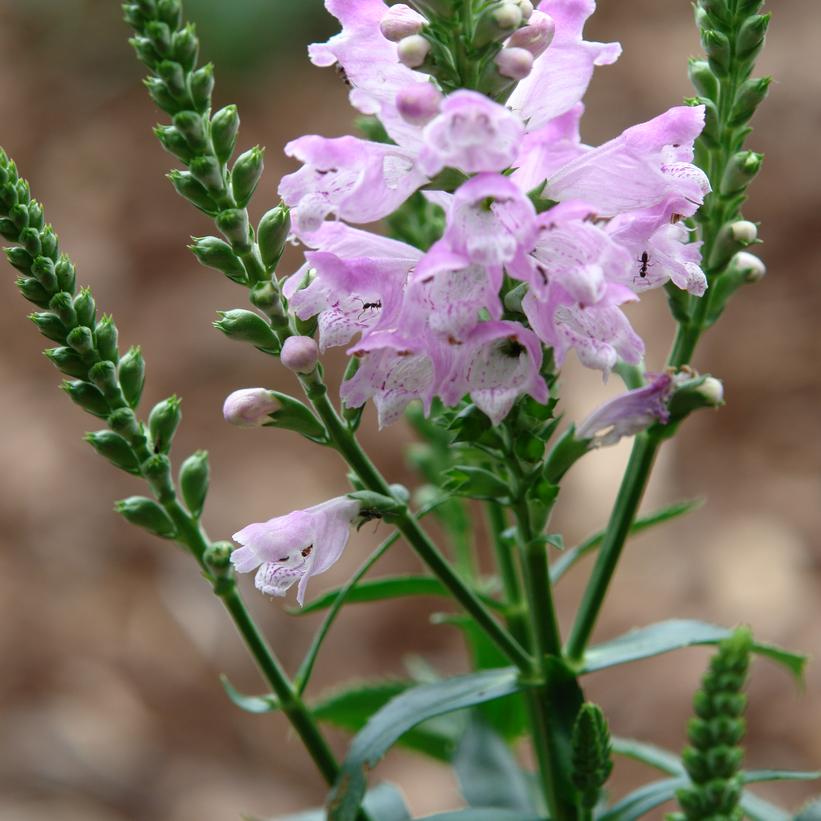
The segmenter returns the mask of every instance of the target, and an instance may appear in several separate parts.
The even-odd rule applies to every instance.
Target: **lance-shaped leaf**
[[[508,498],[510,494],[508,486],[494,474],[484,469],[472,466],[460,465],[448,469],[444,473],[445,480],[442,486],[443,490],[456,495],[485,500],[498,501]]]
[[[509,695],[521,689],[516,670],[512,667],[478,672],[412,688],[392,700],[375,715],[354,739],[341,769],[340,775],[329,797],[328,812],[329,821],[352,821],[355,817],[366,788],[366,769],[372,769],[399,737],[413,727],[428,719]]]
[[[379,821],[410,821],[411,817],[401,794],[397,788],[388,782],[384,782],[366,794],[363,804],[370,817]],[[269,819],[269,821],[326,821],[327,816],[324,808],[318,808],[283,817]],[[261,821],[261,819],[249,819],[245,821]]]
[[[412,575],[414,576],[385,577],[362,581],[346,594],[346,604],[371,602],[401,597],[422,596],[450,597],[450,594],[438,578],[432,576]],[[291,615],[305,615],[326,609],[333,605],[341,589],[337,588],[329,591],[309,602],[302,608],[288,609]]]
[[[586,651],[579,670],[580,674],[589,673],[691,646],[715,645],[732,635],[732,630],[700,621],[678,619],[661,622],[629,632],[613,640],[591,647]],[[753,651],[769,658],[785,667],[799,679],[802,675],[807,660],[806,656],[795,654],[773,645],[755,642],[752,647]]]
[[[501,808],[469,808],[465,809],[436,814],[419,819],[419,821],[550,821],[546,817],[532,812],[520,811]]]
[[[220,675],[220,681],[231,702],[244,711],[254,714],[263,714],[276,711],[280,709],[280,705],[278,700],[273,694],[266,694],[257,696],[247,695],[242,693],[236,689],[225,675]]]

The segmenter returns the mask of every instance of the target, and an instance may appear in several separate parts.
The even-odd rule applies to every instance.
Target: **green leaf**
[[[686,647],[702,645],[714,645],[734,634],[732,630],[696,620],[675,619],[654,624],[647,627],[634,630],[615,639],[590,648],[585,653],[579,674],[592,672],[650,657]],[[752,650],[784,666],[798,678],[802,676],[807,657],[786,651],[776,646],[755,642]]]
[[[494,670],[482,671],[412,688],[393,699],[375,714],[360,733],[354,739],[341,769],[340,775],[329,799],[328,814],[329,821],[352,821],[355,817],[366,787],[366,769],[372,769],[392,745],[407,731],[428,719],[509,695],[521,689],[516,669],[508,667]]]
[[[388,782],[383,782],[366,794],[363,804],[371,817],[380,821],[410,821],[411,817],[400,791],[393,785]],[[326,813],[324,808],[319,808],[284,817],[280,817],[269,821],[326,821]],[[245,821],[259,821],[249,818]]]
[[[654,745],[631,739],[612,737],[611,741],[613,752],[646,764],[670,775],[684,775],[686,771],[678,756]]]
[[[220,675],[220,681],[226,693],[231,701],[238,707],[247,712],[255,714],[262,714],[274,712],[280,709],[279,701],[275,696],[271,694],[256,696],[247,695],[240,692],[234,687],[225,675]]]
[[[462,794],[470,806],[476,808],[493,808],[519,811],[532,815],[535,810],[528,780],[502,737],[474,714],[458,747],[453,763]]]
[[[745,790],[742,795],[739,805],[743,811],[745,817],[752,821],[798,821],[792,814],[772,804]],[[809,817],[803,821],[810,821]]]
[[[774,781],[807,781],[821,779],[821,771],[803,771],[781,770],[763,769],[761,770],[746,770],[741,773],[742,779],[745,783],[754,783]]]
[[[271,395],[280,403],[280,408],[269,414],[270,422],[264,423],[263,427],[274,427],[293,431],[318,444],[327,444],[328,440],[327,433],[323,424],[306,405],[297,399],[277,391],[270,391]]]
[[[664,507],[636,520],[629,531],[632,535],[654,526],[683,515],[702,506],[704,499],[694,499],[678,502]],[[551,580],[554,584],[582,557],[600,546],[607,531],[601,530],[591,536],[579,545],[568,550],[552,564],[550,570]]]
[[[450,594],[437,577],[417,575],[418,576],[383,577],[361,582],[346,595],[346,604],[372,602],[401,597],[418,596],[450,597]],[[309,602],[302,608],[288,609],[291,615],[305,615],[326,609],[333,604],[342,588],[338,588],[329,591]]]
[[[315,718],[352,732],[359,732],[373,715],[395,697],[416,686],[414,682],[397,680],[378,682],[366,682],[332,694],[312,706],[312,712]],[[434,718],[411,729],[398,739],[397,744],[443,761],[450,761],[464,730],[465,722],[462,714],[451,714]]]
[[[549,821],[546,817],[538,815],[532,812],[527,812],[498,808],[470,808],[426,816],[417,821]]]
[[[652,809],[674,798],[676,790],[687,787],[690,783],[688,776],[666,779],[649,783],[632,792],[616,804],[599,815],[597,821],[634,821]]]
[[[460,465],[448,469],[444,471],[445,482],[441,485],[443,490],[456,495],[485,500],[498,501],[509,497],[511,491],[506,484],[491,472],[479,467]]]

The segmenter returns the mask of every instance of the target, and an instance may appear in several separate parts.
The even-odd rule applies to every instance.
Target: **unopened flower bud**
[[[94,331],[97,350],[102,359],[109,360],[116,363],[119,357],[118,346],[118,330],[111,316],[109,315],[104,315],[97,324]]]
[[[245,269],[240,260],[230,245],[217,237],[209,236],[207,237],[193,237],[193,244],[188,247],[194,254],[199,262],[203,265],[220,271],[233,281],[243,284],[247,281]]]
[[[714,407],[718,407],[724,404],[724,398],[723,383],[718,379],[711,376],[707,376],[697,390],[700,395],[706,400],[707,404]]]
[[[284,204],[280,204],[266,213],[261,219],[257,229],[257,238],[263,263],[268,271],[272,271],[278,264],[284,251],[291,224],[289,209]]]
[[[518,5],[521,11],[522,19],[526,21],[530,20],[534,10],[534,6],[530,0],[518,0]]]
[[[731,225],[731,232],[734,239],[738,242],[748,244],[754,242],[757,238],[757,227],[755,223],[747,220],[739,220]]]
[[[213,216],[218,212],[218,207],[205,188],[190,172],[182,172],[175,169],[168,173],[168,178],[178,193],[209,216]]]
[[[158,503],[145,497],[133,496],[115,503],[115,510],[130,522],[164,538],[173,538],[176,532],[176,528],[168,515]]]
[[[145,381],[145,363],[139,346],[134,346],[128,350],[120,360],[118,370],[118,377],[123,394],[129,406],[134,409],[139,403]]]
[[[226,163],[233,153],[236,142],[240,121],[236,105],[232,104],[221,109],[214,114],[211,120],[211,135],[214,151],[221,163]]]
[[[278,342],[269,324],[257,313],[242,309],[234,309],[226,312],[219,312],[220,319],[213,323],[216,328],[221,331],[229,338],[250,343],[263,350],[269,351],[278,349]]]
[[[218,194],[224,191],[225,185],[221,167],[217,159],[212,155],[194,157],[189,164],[190,171],[194,178],[209,192]]]
[[[251,249],[250,231],[247,211],[243,208],[232,208],[220,212],[216,219],[216,225],[237,252],[242,253]]]
[[[251,388],[234,391],[226,398],[223,407],[223,414],[226,422],[235,426],[249,428],[262,426],[269,421],[268,415],[280,409],[280,403],[274,396],[272,392],[263,388]]]
[[[317,343],[309,336],[291,336],[286,339],[283,345],[281,355],[282,364],[287,368],[297,373],[308,374],[316,367],[319,355]]]
[[[507,42],[507,48],[524,48],[535,58],[541,55],[548,47],[552,41],[555,33],[555,24],[552,17],[543,12],[537,11],[532,15],[528,24],[514,32]]]
[[[202,450],[194,453],[183,462],[179,474],[179,483],[181,492],[187,508],[196,518],[201,515],[208,489],[209,481],[209,464],[207,452]]]
[[[203,560],[210,569],[217,572],[227,570],[231,565],[230,558],[235,546],[229,542],[221,541],[209,545],[206,550],[203,556]]]
[[[518,81],[527,77],[531,72],[534,58],[532,53],[525,48],[517,47],[503,48],[495,58],[495,62],[500,74],[505,77]]]
[[[181,419],[181,412],[180,407],[181,401],[177,396],[173,396],[168,399],[162,401],[154,406],[149,415],[148,426],[155,453],[167,453],[170,449],[174,435]]]
[[[60,386],[78,406],[95,416],[106,418],[111,410],[103,394],[93,385],[86,381],[78,380],[65,382]]]
[[[400,62],[410,68],[417,68],[423,65],[431,49],[430,44],[426,38],[421,35],[417,34],[403,38],[398,44],[397,51]]]
[[[110,430],[102,430],[95,433],[88,433],[84,438],[97,452],[117,467],[125,471],[136,475],[140,475],[140,464],[131,447],[124,437]]]
[[[251,198],[262,175],[264,167],[263,156],[263,149],[257,146],[240,155],[234,164],[231,175],[233,194],[239,207],[243,208]]]
[[[92,332],[88,327],[82,326],[77,326],[70,331],[66,338],[68,345],[81,355],[91,353],[94,349],[94,342]]]
[[[202,113],[206,112],[210,106],[212,94],[215,82],[214,77],[214,68],[212,63],[208,63],[192,73],[190,80],[190,84],[191,96],[197,110]]]
[[[78,324],[93,327],[96,319],[96,304],[90,289],[83,287],[74,299],[73,304],[77,317]]]
[[[434,118],[439,112],[441,102],[443,98],[441,92],[431,83],[416,83],[399,90],[396,99],[397,110],[406,121],[412,124],[421,126],[426,124]]]
[[[492,12],[492,17],[497,26],[501,29],[510,31],[516,29],[521,25],[523,18],[521,8],[515,3],[511,2],[507,2]]]
[[[755,255],[746,251],[739,251],[732,259],[730,265],[731,269],[743,274],[745,281],[752,283],[760,281],[766,275],[766,268],[763,262]]]
[[[727,165],[720,184],[720,194],[727,196],[739,193],[745,189],[759,171],[763,162],[763,154],[751,151],[740,151],[733,155]]]
[[[418,34],[427,21],[423,16],[405,4],[399,3],[389,8],[380,23],[380,30],[383,36],[390,41],[398,43],[405,38]]]

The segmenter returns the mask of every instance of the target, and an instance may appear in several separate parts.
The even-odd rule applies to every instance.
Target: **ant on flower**
[[[382,305],[381,300],[376,300],[372,302],[366,302],[358,297],[353,297],[353,299],[359,301],[362,307],[356,319],[360,321],[364,313],[369,310],[376,310],[381,309]]]
[[[652,267],[655,263],[651,262],[648,252],[645,250],[636,261],[640,263],[640,267],[638,275],[641,280],[645,280],[647,276],[649,267]],[[636,284],[636,279],[634,276],[634,284]]]

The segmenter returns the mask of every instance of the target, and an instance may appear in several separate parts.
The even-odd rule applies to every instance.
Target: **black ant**
[[[639,271],[639,275],[642,279],[646,278],[648,272],[648,268],[654,263],[650,263],[650,259],[647,251],[643,251],[640,258],[637,261],[641,263],[641,266]]]
[[[381,309],[382,305],[381,300],[376,300],[372,302],[364,302],[361,298],[355,297],[361,303],[362,307],[357,317],[357,320],[361,319],[363,314],[367,311],[373,309]]]
[[[338,75],[346,86],[352,87],[352,83],[350,81],[344,68],[338,63],[336,65],[336,71]]]

